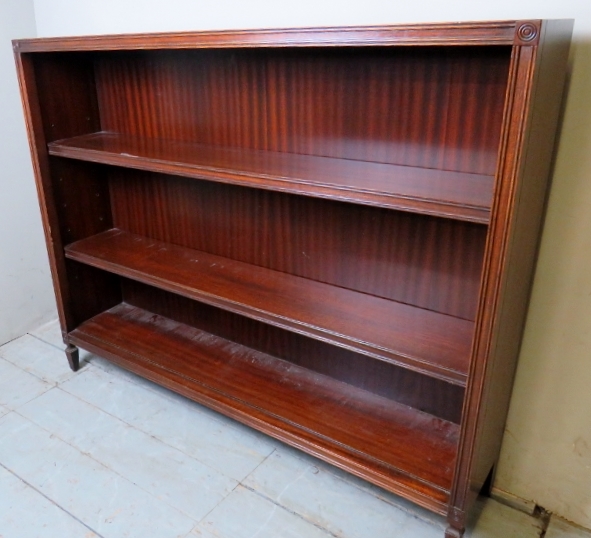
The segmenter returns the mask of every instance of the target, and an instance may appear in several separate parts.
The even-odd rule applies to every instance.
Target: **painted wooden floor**
[[[74,375],[68,368],[56,321],[0,347],[0,538],[58,537],[63,538],[178,538],[335,538],[443,538],[444,521],[396,497],[224,417],[124,371],[95,356],[85,353],[82,369]],[[467,534],[473,538],[531,538],[539,536],[542,530],[539,520],[488,499],[480,505],[480,515]],[[548,530],[547,538],[581,537],[558,524]]]

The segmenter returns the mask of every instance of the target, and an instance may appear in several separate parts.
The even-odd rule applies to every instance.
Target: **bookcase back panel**
[[[384,48],[371,47],[344,50],[328,49],[284,49],[121,52],[105,53],[96,58],[96,75],[102,129],[143,136],[196,142],[227,147],[240,147],[489,174],[495,171],[510,56],[510,47],[394,47]]]
[[[216,335],[331,377],[455,423],[460,421],[464,391],[461,387],[390,364],[290,332],[241,316],[130,280],[122,279],[123,300],[127,303]]]
[[[481,225],[338,202],[151,173],[113,168],[109,172],[114,226],[136,234],[264,267],[347,288],[467,319],[474,319],[487,229]]]

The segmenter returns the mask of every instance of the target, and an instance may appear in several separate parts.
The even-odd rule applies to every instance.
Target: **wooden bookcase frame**
[[[37,186],[63,336],[71,368],[78,369],[77,345],[447,517],[447,538],[462,536],[468,511],[485,483],[490,483],[498,457],[531,286],[566,69],[572,22],[536,20],[376,27],[267,30],[27,39],[13,42]]]

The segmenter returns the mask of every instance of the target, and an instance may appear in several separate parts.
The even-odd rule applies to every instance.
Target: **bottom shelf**
[[[136,307],[123,303],[83,323],[68,335],[71,342],[113,361],[141,375],[370,481],[439,513],[445,513],[450,492],[459,432],[458,426],[388,399],[205,332]]]

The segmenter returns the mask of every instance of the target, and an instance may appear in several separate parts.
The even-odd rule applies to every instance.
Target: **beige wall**
[[[506,430],[496,486],[519,496],[534,500],[542,506],[586,527],[591,529],[591,32],[587,31],[584,36],[580,30],[573,51],[573,68],[540,254],[509,417]],[[585,23],[591,23],[589,9]]]
[[[358,0],[302,0],[286,3],[275,0],[221,0],[211,1],[179,0],[153,1],[143,0],[35,0],[38,34],[44,36],[73,34],[278,26],[383,24],[406,22],[525,18],[576,18],[575,43],[572,56],[572,75],[541,253],[523,348],[496,486],[540,505],[591,529],[591,2],[587,0],[520,0],[428,2],[424,0],[409,2]]]

